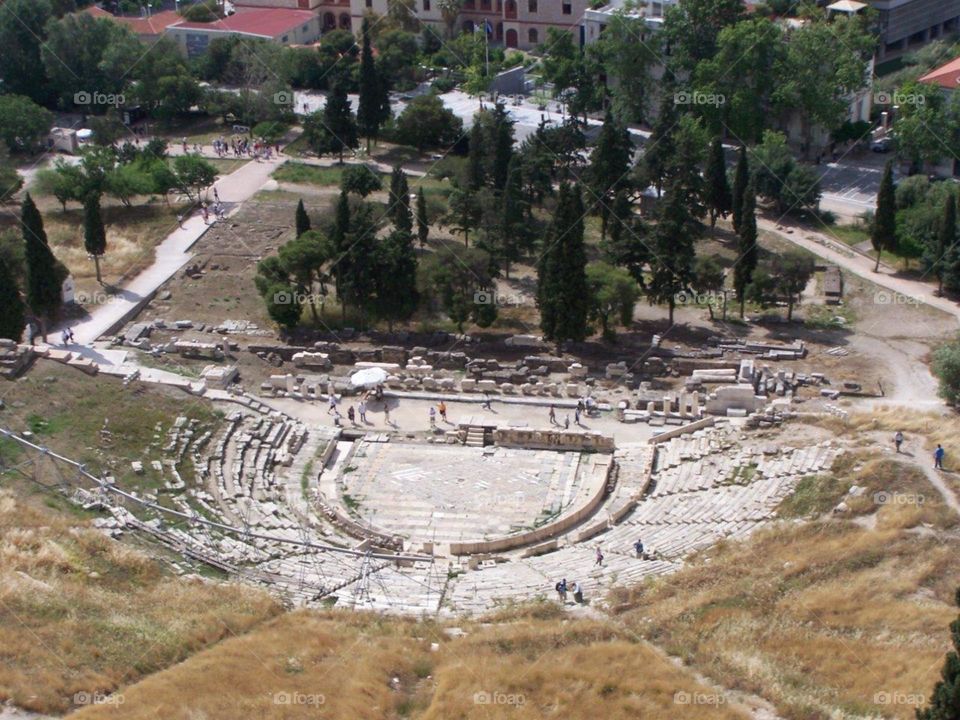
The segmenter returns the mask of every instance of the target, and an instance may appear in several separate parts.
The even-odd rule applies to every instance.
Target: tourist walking
[[[348,407],[347,416],[352,426],[356,426],[355,417],[355,413],[354,408],[352,405]]]
[[[367,410],[366,399],[360,401],[358,408],[359,414],[360,419],[362,423],[367,424],[366,410]]]
[[[583,603],[583,596],[581,584],[575,581],[571,585],[571,590],[573,594],[574,600],[576,603],[581,604]]]
[[[939,443],[934,453],[935,466],[934,464],[935,469],[943,470],[943,458],[945,454],[945,451]]]
[[[431,405],[429,409],[429,421],[431,430],[436,428],[436,409]]]
[[[642,558],[644,554],[644,547],[642,539],[638,538],[634,545],[635,552],[638,558]]]
[[[567,582],[566,578],[564,578],[555,585],[555,589],[562,604],[565,604],[567,599]]]
[[[556,417],[555,406],[551,404],[549,411],[549,420],[551,425],[557,425]]]
[[[339,411],[340,410],[335,409],[334,412],[334,423],[335,427],[341,427],[341,415]]]
[[[484,400],[482,404],[482,408],[488,410],[492,410],[491,402],[491,398],[487,395],[485,395]]]
[[[384,404],[384,417],[386,425],[391,425],[390,413],[390,409],[386,402]]]
[[[444,423],[448,423],[447,414],[447,408],[444,401],[441,400],[437,408],[442,419]]]
[[[579,426],[580,425],[581,411],[579,404],[578,406],[575,410],[575,424]]]
[[[601,548],[598,546],[596,549],[595,562],[595,566],[602,567],[604,558]]]
[[[569,429],[570,421],[569,414],[565,414],[564,426],[564,430]]]
[[[897,431],[894,438],[894,441],[897,453],[901,453],[901,446],[903,442],[904,438],[902,431]]]
[[[336,407],[337,403],[336,396],[331,392],[329,396],[328,403],[328,410],[327,415],[332,414],[336,411]]]

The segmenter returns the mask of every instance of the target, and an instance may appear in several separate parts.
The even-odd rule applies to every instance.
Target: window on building
[[[288,37],[289,36],[285,35],[283,36],[282,37],[282,43],[287,43],[288,41]]]
[[[373,6],[373,0],[366,0],[366,4],[365,2],[367,8],[372,8]]]
[[[567,15],[572,15],[572,4],[569,2],[562,2],[562,14]]]
[[[423,0],[423,10],[428,13],[431,9],[431,1],[429,0]]]
[[[463,5],[464,9],[472,10],[475,9],[475,0],[465,0]]]
[[[536,28],[532,28],[528,30],[528,40],[530,44],[537,44],[539,41],[538,32]]]
[[[480,2],[480,6],[481,10],[486,11],[490,11],[491,9],[491,0],[481,0]]]
[[[528,13],[538,13],[538,0],[528,0]]]

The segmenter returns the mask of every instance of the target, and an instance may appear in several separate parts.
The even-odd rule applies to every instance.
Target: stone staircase
[[[466,433],[465,445],[471,447],[483,447],[492,442],[492,433],[487,429],[481,426],[467,426]]]

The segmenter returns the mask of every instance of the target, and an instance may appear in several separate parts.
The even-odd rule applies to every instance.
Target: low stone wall
[[[528,532],[494,540],[457,543],[451,543],[450,549],[451,555],[458,556],[502,552],[517,548],[544,542],[567,531],[576,525],[593,515],[605,499],[610,484],[609,479],[613,464],[613,458],[605,459],[595,461],[607,465],[603,477],[603,482],[599,483],[596,490],[587,503],[549,524]]]
[[[521,428],[499,428],[494,431],[493,438],[496,446],[563,451],[590,451],[611,453],[615,450],[613,438],[595,433],[566,431],[562,430],[537,430]]]

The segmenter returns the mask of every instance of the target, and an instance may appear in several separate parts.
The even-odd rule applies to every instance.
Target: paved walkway
[[[776,223],[766,219],[758,218],[758,227],[809,251],[826,260],[893,293],[897,293],[913,302],[921,302],[953,316],[960,322],[960,305],[947,298],[934,296],[935,288],[933,284],[895,276],[896,270],[881,263],[879,272],[874,272],[874,260],[823,234],[794,228],[792,233],[779,229]],[[878,294],[876,301],[880,304],[888,304],[897,300],[889,294],[883,295]]]
[[[156,249],[154,263],[142,272],[108,301],[94,308],[86,319],[70,321],[51,330],[51,336],[55,337],[64,326],[72,327],[77,344],[88,345],[130,316],[146,302],[159,287],[194,257],[190,250],[210,227],[198,212],[183,220],[181,227],[176,227]],[[214,185],[223,203],[237,205],[250,198],[265,185],[274,169],[287,159],[282,157],[270,161],[256,162],[252,161],[230,174],[219,179]]]

